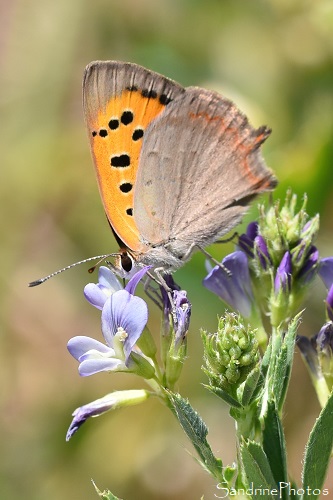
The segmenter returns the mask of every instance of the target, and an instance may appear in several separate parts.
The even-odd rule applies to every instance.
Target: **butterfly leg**
[[[232,275],[231,271],[224,266],[224,264],[216,259],[208,253],[205,249],[198,245],[196,245],[201,252],[210,260],[216,265],[220,267],[226,274],[229,277],[233,276]]]
[[[151,281],[155,281],[157,283],[156,279],[149,273],[148,274],[147,278],[145,281],[143,287],[144,285],[144,290],[147,296],[156,304],[158,308],[162,310],[162,298],[161,296],[156,289],[152,286]]]
[[[195,247],[197,248],[216,265],[218,265],[230,278],[231,274],[231,273],[223,264],[213,257],[202,247],[198,244],[195,243],[191,244],[187,251],[184,255],[182,259],[184,261],[188,260],[192,252]],[[233,239],[236,233],[235,234],[234,233],[230,239],[230,240]],[[229,238],[228,240],[224,240],[224,242],[229,242]]]
[[[214,243],[227,243],[232,241],[238,236],[238,232],[234,232],[230,237],[223,239],[218,240]]]
[[[163,267],[159,267],[154,269],[154,273],[155,273],[159,283],[164,289],[167,293],[171,304],[173,304],[172,295],[171,296],[172,290],[168,285],[163,276],[164,271],[165,271]]]

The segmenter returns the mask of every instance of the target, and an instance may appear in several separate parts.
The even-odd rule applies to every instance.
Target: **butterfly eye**
[[[121,260],[121,266],[124,271],[129,272],[132,270],[133,264],[133,260],[131,256],[124,250],[121,254],[120,258]]]

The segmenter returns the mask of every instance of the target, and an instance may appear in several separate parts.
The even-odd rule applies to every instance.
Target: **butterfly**
[[[154,268],[162,268],[164,272],[172,272],[184,264],[195,250],[202,249],[215,242],[239,223],[252,199],[262,192],[272,190],[277,184],[276,178],[266,166],[259,148],[271,132],[266,126],[255,129],[250,125],[246,116],[228,99],[215,92],[196,87],[183,87],[174,81],[136,64],[114,61],[95,61],[86,66],[83,82],[83,108],[101,197],[107,218],[121,249],[116,266],[120,274],[140,266],[150,265]]]

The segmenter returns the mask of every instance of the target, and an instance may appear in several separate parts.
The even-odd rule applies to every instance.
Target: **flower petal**
[[[114,292],[122,289],[123,288],[121,284],[116,276],[109,268],[105,266],[101,266],[99,269],[99,274],[98,281],[100,285],[111,290]]]
[[[101,310],[103,307],[108,297],[106,293],[104,292],[103,288],[97,285],[98,284],[88,283],[84,288],[84,295],[90,304],[97,308]]]
[[[104,266],[100,266],[99,271],[98,284],[90,283],[85,286],[84,291],[85,298],[95,307],[99,309],[102,309],[108,297],[116,291],[120,290],[123,288],[117,278],[110,269]]]
[[[316,348],[315,350],[314,343],[310,339],[304,336],[297,336],[296,342],[297,346],[300,350],[305,362],[312,374],[316,377],[320,377],[320,368]]]
[[[127,334],[127,338],[124,342],[124,352],[127,360],[131,351],[141,334],[148,320],[148,307],[144,300],[139,297],[133,296],[126,290],[120,290],[111,296],[105,304],[102,311],[102,332],[107,343],[111,348],[113,345],[113,337],[116,333],[119,327],[123,328]]]
[[[128,282],[125,287],[125,291],[126,289],[130,294],[134,295],[136,287],[137,286],[139,282],[152,266],[147,266],[137,272]]]
[[[326,309],[328,317],[330,321],[333,321],[333,285],[332,285],[329,290],[326,299]]]
[[[268,266],[272,264],[272,261],[268,251],[268,248],[265,239],[260,235],[259,235],[255,237],[254,242],[254,248],[262,269],[266,270]]]
[[[86,336],[77,336],[70,339],[67,345],[68,350],[72,356],[78,360],[80,359],[80,357],[87,353],[87,351],[95,350],[100,352],[105,353],[109,352],[110,348],[104,344],[96,340]]]
[[[222,263],[231,273],[230,277],[220,266],[215,266],[203,281],[204,286],[211,291],[216,294],[235,309],[239,311],[243,316],[248,317],[251,313],[253,301],[253,296],[247,259],[246,254],[242,251],[237,251],[230,254],[223,259]]]
[[[333,257],[327,257],[329,258],[324,258],[320,261],[318,273],[325,285],[327,289],[329,289],[333,283]]]
[[[298,276],[299,279],[302,279],[305,284],[309,283],[314,277],[317,271],[319,259],[319,252],[316,247],[312,245],[310,248],[304,264],[300,270]]]
[[[254,246],[254,241],[256,237],[258,234],[258,223],[254,221],[254,222],[249,223],[246,230],[246,233],[241,234],[238,239],[238,247],[243,251],[250,257],[253,258],[254,256],[253,250]]]
[[[290,252],[286,251],[277,269],[274,284],[275,292],[278,293],[281,289],[286,293],[290,291],[291,284],[292,264]]]
[[[253,241],[258,234],[259,226],[257,221],[253,221],[249,223],[246,230],[246,235]]]
[[[190,319],[191,313],[191,304],[188,299],[186,291],[183,290],[179,291],[175,290],[173,293],[173,298],[175,306],[174,324],[175,332],[175,344],[177,345],[183,342],[189,328]]]
[[[79,374],[82,376],[88,376],[104,371],[114,371],[119,370],[122,366],[122,368],[126,369],[125,365],[121,360],[114,358],[106,358],[100,357],[102,358],[88,359],[82,361],[79,366]]]

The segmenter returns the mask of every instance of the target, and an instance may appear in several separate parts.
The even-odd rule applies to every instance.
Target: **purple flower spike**
[[[252,222],[248,224],[248,225],[245,233],[239,236],[238,243],[238,245],[249,257],[253,258],[254,256],[253,250],[254,246],[254,241],[256,237],[258,234],[258,223],[256,222]]]
[[[72,338],[68,343],[68,350],[79,362],[79,372],[81,376],[88,376],[103,371],[115,371],[126,370],[130,354],[141,334],[148,320],[148,309],[144,300],[138,297],[133,296],[127,290],[119,290],[109,297],[104,304],[102,312],[102,331],[106,345],[92,338],[80,336]]]
[[[231,272],[231,277],[219,266],[214,267],[203,281],[203,285],[208,289],[217,295],[226,302],[233,308],[239,311],[242,315],[246,317],[250,316],[253,302],[253,296],[250,279],[247,257],[245,253],[241,251],[237,251],[223,258],[222,264]]]
[[[254,242],[254,247],[260,263],[263,269],[266,270],[268,265],[273,263],[272,262],[272,261],[268,251],[267,245],[264,238],[260,235],[259,235],[255,237]]]
[[[333,283],[333,257],[327,257],[329,258],[324,258],[320,261],[318,273],[325,285],[327,289],[329,289]]]
[[[110,269],[102,265],[99,269],[98,283],[96,284],[90,283],[85,286],[84,291],[84,295],[90,304],[97,308],[101,310],[103,307],[107,299],[110,295],[118,290],[122,289],[121,285],[117,278]]]
[[[291,279],[292,267],[291,256],[288,250],[284,255],[279,266],[278,267],[276,272],[275,283],[274,281],[275,292],[278,293],[282,287],[283,292],[288,292],[291,287]]]

